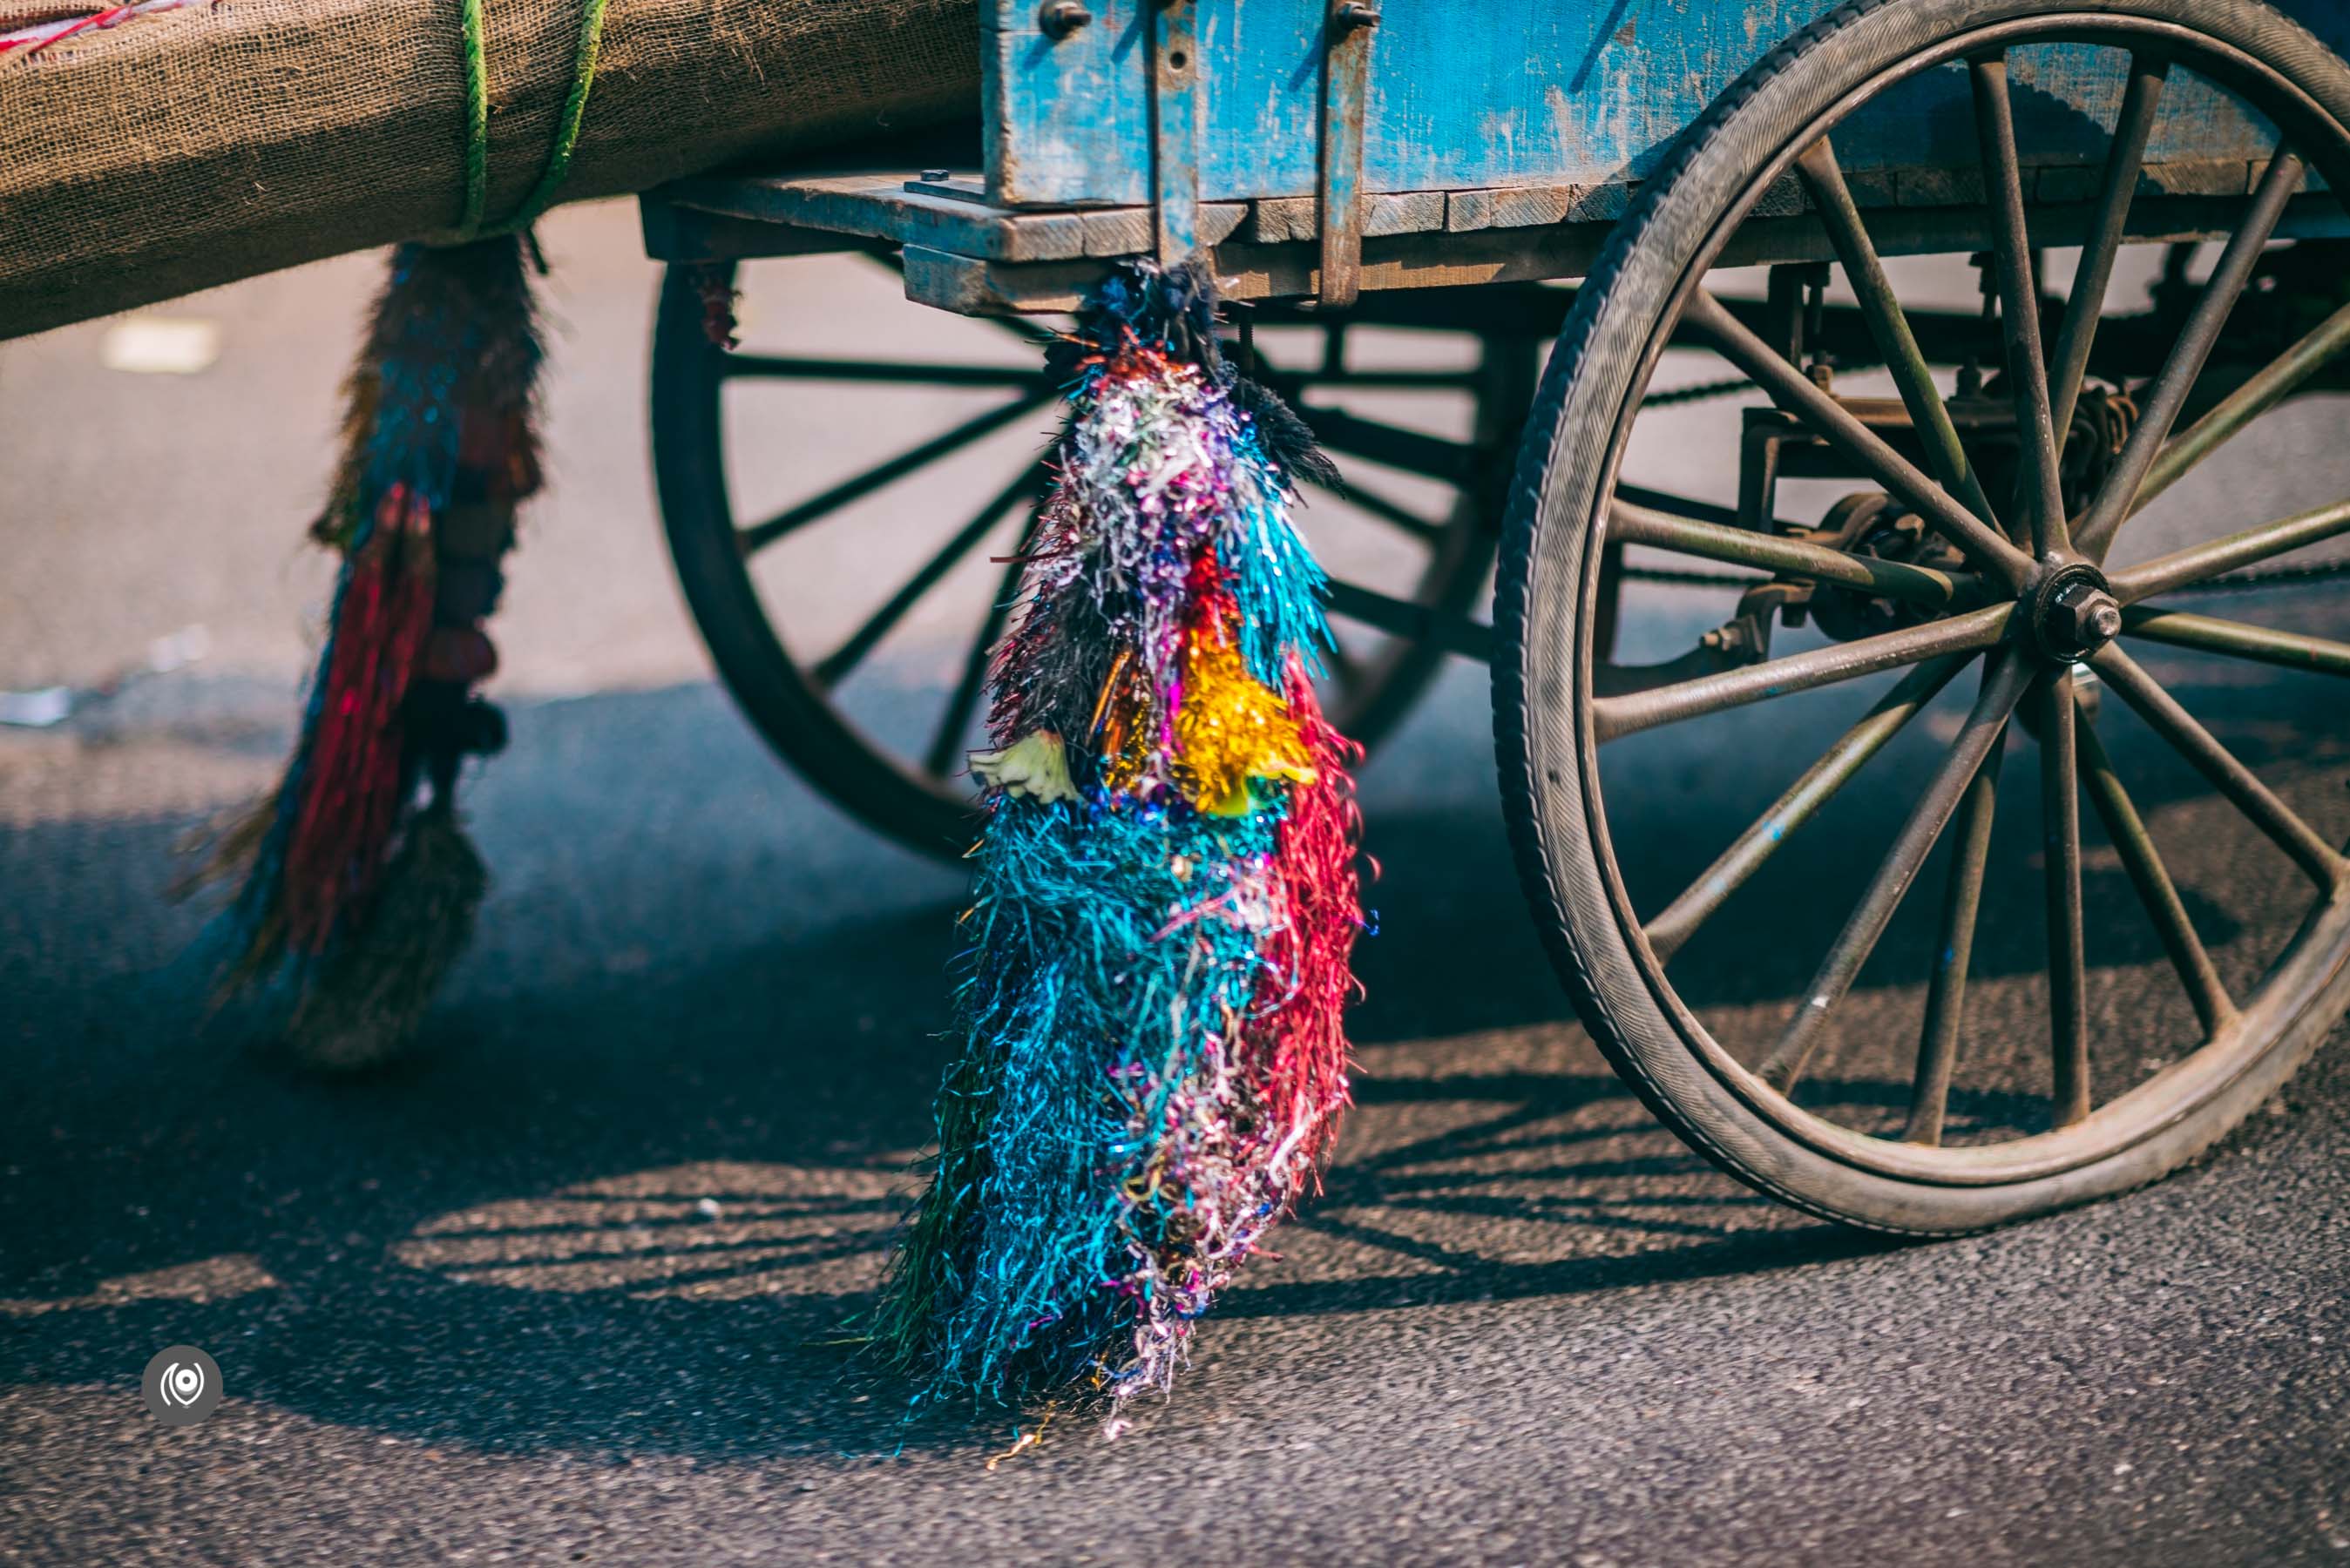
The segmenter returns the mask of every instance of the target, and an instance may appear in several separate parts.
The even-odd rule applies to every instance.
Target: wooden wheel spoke
[[[1783,843],[1814,817],[1969,661],[1969,655],[1947,655],[1922,664],[1907,675],[1735,840],[1698,878],[1645,927],[1643,934],[1660,962],[1667,961],[1728,898],[1755,874]]]
[[[760,524],[736,531],[737,545],[747,557],[782,538],[910,473],[1003,429],[1051,399],[1050,389],[1035,388],[1012,401],[978,415]]]
[[[2131,430],[2114,468],[2072,532],[2077,551],[2094,560],[2101,560],[2122,524],[2134,511],[2140,488],[2169,434],[2252,271],[2259,255],[2302,179],[2303,164],[2295,155],[2281,145],[2274,152],[2241,226],[2230,236],[2217,265],[2158,377],[2137,425]]]
[[[1372,663],[1357,657],[1340,642],[1323,650],[1323,656],[1332,682],[1341,692],[1357,688],[1370,676]]]
[[[1609,542],[1645,545],[1729,564],[1745,566],[1840,586],[1938,609],[1973,597],[1980,589],[1980,579],[1969,574],[1951,574],[1887,559],[1857,556],[1800,540],[1676,515],[1617,500],[1609,510]]]
[[[1602,742],[1660,725],[1714,713],[1749,703],[1920,662],[1945,654],[1982,651],[2005,637],[2014,608],[2002,603],[1918,627],[1840,643],[1736,670],[1593,701],[1594,729]]]
[[[2068,549],[2069,538],[2062,499],[2046,368],[2042,348],[2034,262],[2030,249],[2004,54],[1969,61],[1980,152],[1990,210],[2003,337],[2022,460],[2022,487],[2036,555],[2043,556]]]
[[[2288,632],[2223,618],[2134,605],[2123,612],[2123,635],[2292,669],[2350,677],[2350,643],[2308,634]]]
[[[1951,750],[1916,804],[1861,900],[1835,939],[1784,1033],[1758,1071],[1762,1078],[1784,1094],[1791,1091],[1816,1048],[1827,1016],[1848,992],[1992,746],[1998,742],[2031,676],[2025,651],[2011,645],[1991,660],[1981,691]]]
[[[999,580],[985,618],[940,720],[924,757],[925,769],[934,777],[947,777],[960,752],[969,725],[981,702],[994,649],[1014,611],[1028,565],[1025,556],[1036,528],[1034,513]],[[1044,486],[1034,474],[1035,498],[1041,502]]]
[[[831,690],[860,663],[925,594],[976,547],[1004,512],[1032,490],[1035,482],[1032,472],[1024,471],[993,496],[884,604],[841,645],[815,666],[813,674],[825,689]]]
[[[1390,525],[1426,545],[1433,545],[1442,538],[1445,529],[1377,493],[1356,486],[1348,486],[1333,491],[1338,497],[1367,515]]]
[[[1419,476],[1452,483],[1462,483],[1471,476],[1477,450],[1471,445],[1357,415],[1347,410],[1292,400],[1295,411],[1314,432],[1317,441],[1326,449]]]
[[[2350,305],[2345,305],[2267,366],[2230,392],[2186,431],[2166,443],[2151,463],[2133,504],[2133,511],[2143,508],[2233,436],[2280,402],[2350,345]]]
[[[1342,579],[1329,580],[1326,604],[1329,614],[1370,626],[1398,638],[1432,643],[1451,652],[1490,664],[1492,657],[1493,627],[1439,606],[1405,600]]]
[[[1960,802],[1952,852],[1913,1078],[1910,1101],[1901,1137],[1907,1142],[1939,1145],[1944,1127],[1950,1087],[1955,1075],[1972,949],[1996,812],[1998,783],[2004,750],[2004,730],[1991,743]]]
[[[2133,709],[2323,888],[2333,888],[2342,881],[2346,867],[2342,856],[2252,774],[2117,645],[2108,644],[2092,657],[2091,663]]]
[[[1692,296],[1682,319],[1765,390],[1777,407],[1792,414],[1862,465],[1872,476],[1921,515],[1929,525],[1978,563],[2019,587],[2033,572],[2032,559],[1987,523],[1966,509],[1738,319],[1717,299],[1700,288]]]
[[[2293,515],[2162,556],[2115,573],[2110,579],[2111,591],[2126,606],[2222,576],[2226,573],[2350,532],[2350,499]]]
[[[1978,516],[1996,526],[1998,515],[1972,469],[1950,416],[1874,244],[1828,139],[1824,137],[1800,154],[1795,166],[1811,191],[1871,335],[1897,384],[1901,398],[1941,484]]]
[[[1061,340],[1064,335],[1022,317],[993,315],[977,317],[1015,339],[1019,343],[1034,348],[1044,348]]]
[[[927,363],[728,352],[719,356],[719,374],[728,379],[972,387],[1018,387],[1050,395],[1051,387],[1033,366]]]
[[[2130,73],[2103,172],[2094,217],[2070,288],[2051,370],[2051,414],[2059,457],[2063,452],[2126,225],[2147,144],[2169,67],[2167,59],[2133,56]]]
[[[2184,987],[2207,1039],[2234,1010],[2215,968],[2157,850],[2147,828],[2121,783],[2076,691],[2075,730],[2083,782],[2106,833]]]
[[[2053,1122],[2061,1128],[2087,1117],[2093,1100],[2088,1047],[2085,960],[2079,818],[2078,759],[2074,717],[2074,677],[2069,665],[2041,677],[2031,696],[2038,712],[2051,1029]]]

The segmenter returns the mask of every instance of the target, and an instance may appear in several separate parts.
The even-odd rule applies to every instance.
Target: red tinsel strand
[[[399,821],[404,789],[400,709],[432,625],[434,583],[428,505],[403,486],[394,486],[381,498],[372,535],[356,559],[338,608],[334,651],[303,797],[288,842],[283,887],[286,944],[295,951],[314,954],[323,951],[346,911],[364,903],[377,883]]]
[[[1363,752],[1327,722],[1297,655],[1291,653],[1285,672],[1284,699],[1301,732],[1315,771],[1314,782],[1289,786],[1286,812],[1276,836],[1275,879],[1288,908],[1271,938],[1266,991],[1251,1033],[1265,1073],[1265,1093],[1284,1142],[1302,1134],[1304,1152],[1315,1167],[1336,1140],[1340,1114],[1350,1102],[1343,1008],[1359,988],[1350,968],[1351,949],[1364,922],[1357,863],[1362,825],[1351,774]]]

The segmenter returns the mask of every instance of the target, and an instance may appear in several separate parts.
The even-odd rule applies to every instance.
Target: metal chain
[[[2350,556],[2341,560],[2240,572],[2170,590],[2174,594],[2246,592],[2297,583],[2315,582],[2350,576]],[[1753,573],[1715,572],[1627,566],[1622,572],[1624,580],[1667,586],[1752,587],[1773,581],[1771,577]]]
[[[2240,592],[2298,582],[2320,581],[2350,576],[2350,556],[2335,560],[2247,569],[2173,589],[2173,593],[2221,592]]]
[[[1708,400],[1758,389],[1752,379],[1743,377],[1649,392],[1642,399],[1643,409],[1672,406]]]
[[[1623,580],[1670,586],[1694,586],[1715,587],[1726,586],[1752,587],[1763,585],[1775,579],[1755,573],[1713,572],[1627,566],[1622,571]]]

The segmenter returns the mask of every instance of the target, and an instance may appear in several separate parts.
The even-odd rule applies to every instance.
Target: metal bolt
[[[1049,37],[1056,41],[1064,39],[1090,24],[1094,19],[1092,13],[1078,0],[1045,0],[1038,14],[1039,28]]]
[[[2069,585],[2059,591],[2049,606],[2049,628],[2062,642],[2078,649],[2092,650],[2115,638],[2122,628],[2122,607],[2109,593],[2086,581]]]
[[[1349,32],[1358,28],[1376,27],[1383,18],[1377,5],[1365,0],[1345,0],[1332,12],[1332,21],[1337,31]]]
[[[922,170],[920,177],[922,182],[933,183],[944,182],[950,178],[951,171],[943,168]]]

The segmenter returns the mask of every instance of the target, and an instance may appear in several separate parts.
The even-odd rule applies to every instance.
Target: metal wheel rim
[[[1648,945],[1614,853],[1598,767],[1600,742],[1595,725],[1591,607],[1599,588],[1598,560],[1610,531],[1604,516],[1586,532],[1575,650],[1576,721],[1588,830],[1623,941],[1652,998],[1704,1069],[1770,1125],[1814,1151],[1861,1170],[1928,1186],[1985,1187],[2024,1183],[2082,1168],[2156,1137],[2216,1098],[2274,1047],[2290,1019],[2350,964],[2350,883],[2337,877],[2328,898],[2310,911],[2286,951],[2235,1022],[2163,1070],[2068,1126],[1989,1146],[1923,1146],[1855,1132],[1794,1104],[1736,1058],[1683,1002]],[[2074,42],[2125,48],[2132,38],[2156,41],[2167,56],[2250,98],[2249,84],[2274,91],[2290,99],[2290,118],[2259,101],[2311,164],[2322,170],[2338,198],[2350,199],[2350,132],[2273,68],[2218,39],[2155,18],[2054,13],[1988,26],[1946,38],[1849,89],[1777,149],[1716,219],[1661,314],[1617,415],[1616,442],[1597,493],[1612,497],[1629,431],[1660,355],[1711,265],[1766,190],[1791,169],[1800,152],[1886,88],[1918,73],[1998,46]]]

